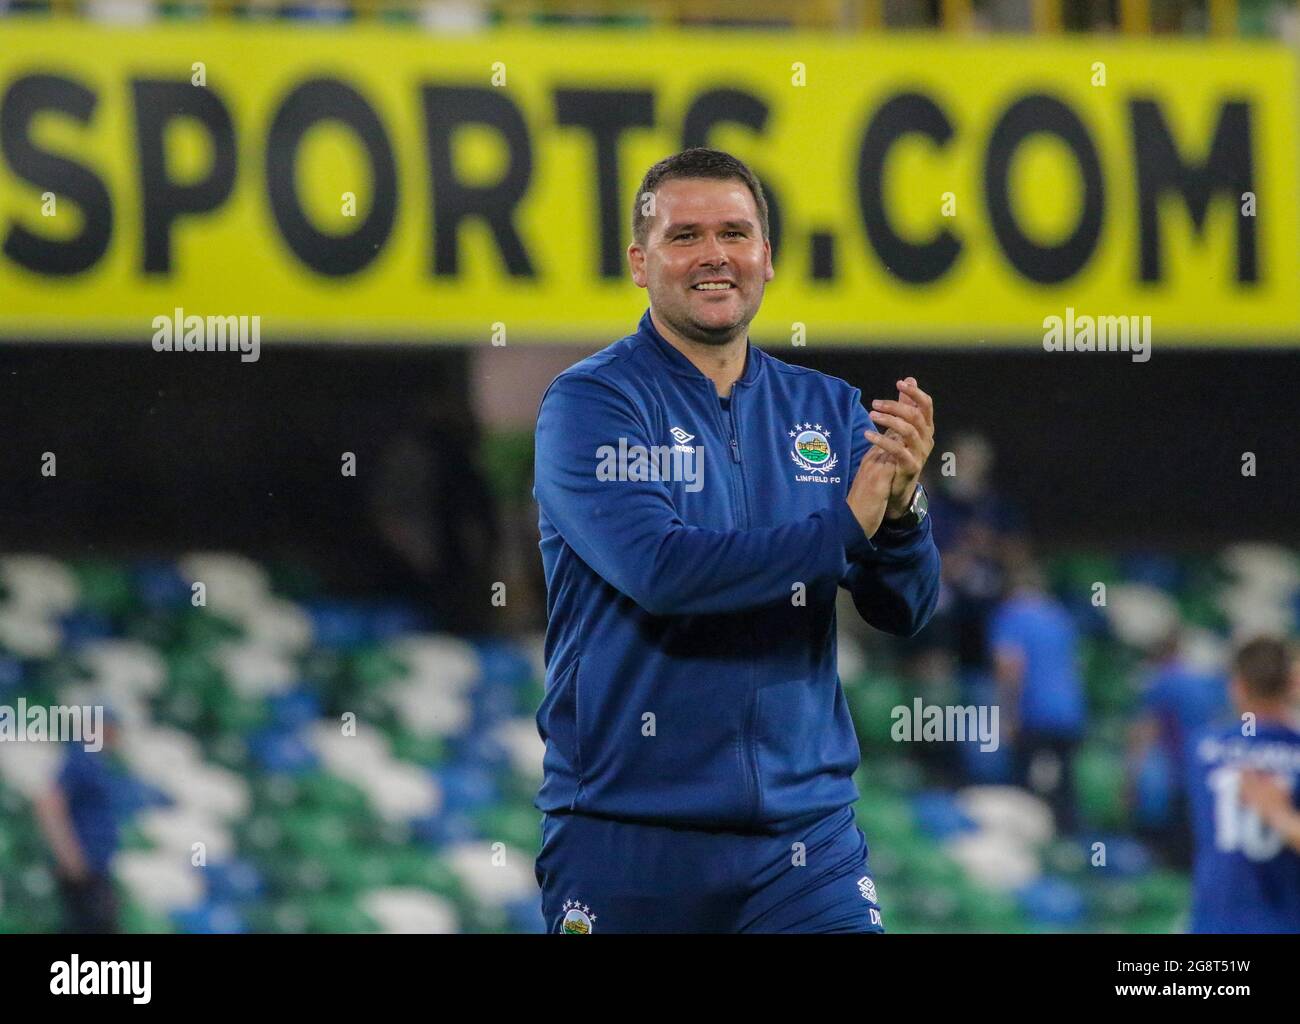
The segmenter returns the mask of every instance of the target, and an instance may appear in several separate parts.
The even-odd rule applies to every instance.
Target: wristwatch
[[[918,480],[910,506],[901,517],[894,519],[884,518],[881,526],[897,532],[910,530],[920,525],[928,513],[928,498],[922,486]]]

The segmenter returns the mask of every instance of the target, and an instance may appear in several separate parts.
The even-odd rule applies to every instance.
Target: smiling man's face
[[[629,245],[628,254],[634,283],[647,289],[655,316],[685,338],[717,346],[746,335],[748,326],[760,307],[766,282],[774,278],[770,243],[764,239],[754,198],[740,179],[677,178],[663,182],[655,192],[655,216],[648,220],[646,245]]]

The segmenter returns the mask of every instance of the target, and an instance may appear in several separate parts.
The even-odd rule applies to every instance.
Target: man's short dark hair
[[[1241,646],[1234,655],[1233,664],[1234,673],[1242,682],[1248,695],[1263,700],[1275,700],[1286,696],[1292,681],[1292,653],[1287,643],[1277,637],[1257,637]]]
[[[659,161],[647,171],[634,198],[632,226],[633,239],[642,247],[647,243],[649,219],[642,214],[645,194],[654,192],[666,180],[695,178],[722,180],[739,179],[749,188],[757,208],[763,240],[769,238],[769,223],[768,204],[761,184],[745,163],[723,151],[700,147],[688,149]]]

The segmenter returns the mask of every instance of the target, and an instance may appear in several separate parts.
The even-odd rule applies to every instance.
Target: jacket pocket
[[[580,779],[582,774],[582,766],[578,732],[578,672],[582,655],[577,655],[570,664],[563,669],[548,690],[539,708],[537,719],[540,734],[548,746],[548,758],[556,754],[573,774]]]
[[[837,780],[850,778],[861,757],[842,691],[826,680],[811,676],[759,687],[756,693],[757,706],[754,740],[761,790],[761,813],[772,819],[789,817],[807,809],[807,802],[829,785],[843,785]]]

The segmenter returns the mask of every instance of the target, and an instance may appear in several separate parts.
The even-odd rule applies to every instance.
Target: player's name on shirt
[[[1237,763],[1263,771],[1300,773],[1300,747],[1293,741],[1242,736],[1229,738],[1215,737],[1205,737],[1197,744],[1196,753],[1198,760],[1208,763],[1229,762]]]

